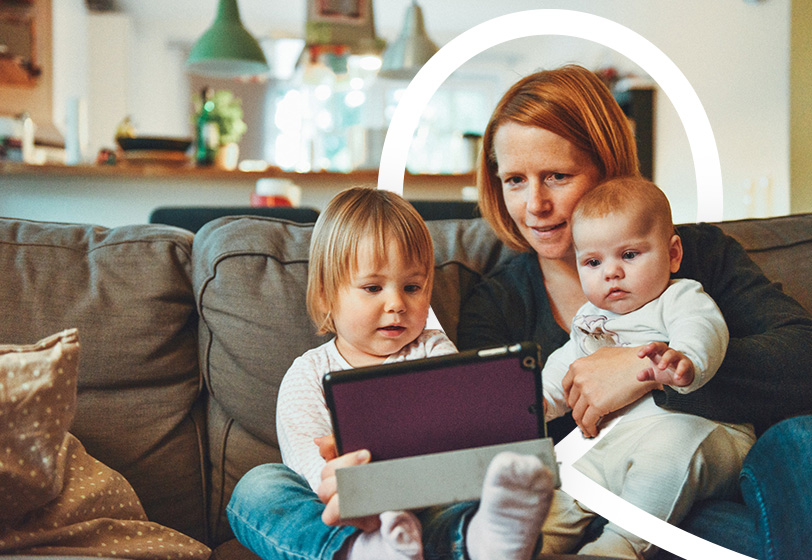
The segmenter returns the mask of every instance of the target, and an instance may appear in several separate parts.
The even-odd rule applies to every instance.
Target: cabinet
[[[654,149],[655,143],[654,132],[655,88],[650,85],[633,84],[629,86],[616,89],[613,93],[621,108],[633,125],[636,142],[641,175],[650,180],[654,180]]]
[[[41,72],[37,57],[35,17],[33,11],[33,0],[20,0],[12,1],[0,1],[0,84],[20,86],[34,86]]]

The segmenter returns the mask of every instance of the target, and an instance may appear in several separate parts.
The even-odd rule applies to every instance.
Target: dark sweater
[[[664,408],[697,415],[718,421],[753,424],[758,434],[784,418],[812,411],[812,316],[797,302],[782,292],[779,285],[770,282],[737,242],[715,226],[700,224],[678,227],[684,250],[682,265],[674,277],[690,278],[700,282],[722,311],[730,332],[730,343],[722,365],[712,380],[698,391],[683,395],[669,388],[654,392],[655,403]],[[465,349],[530,340],[540,343],[545,358],[568,339],[568,333],[559,327],[553,317],[535,253],[522,253],[490,274],[463,304],[458,331],[458,347]],[[569,420],[550,427],[554,437],[569,430],[574,424]]]

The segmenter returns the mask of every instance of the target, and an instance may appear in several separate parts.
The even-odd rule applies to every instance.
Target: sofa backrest
[[[195,266],[193,280],[200,319],[199,334],[200,364],[209,392],[207,415],[211,479],[210,529],[215,545],[232,535],[223,512],[235,484],[244,473],[257,464],[281,461],[276,435],[275,416],[277,390],[286,370],[299,354],[324,342],[326,338],[316,336],[305,311],[305,292],[309,243],[312,227],[281,220],[257,217],[225,217],[206,224],[196,235],[193,252]]]
[[[808,310],[812,311],[812,282],[809,277],[812,266],[812,213],[807,213],[763,219],[750,219],[722,222],[717,224],[728,234],[737,239],[747,251],[749,255],[760,267],[768,278],[781,284],[784,291],[798,301]]]
[[[172,227],[143,225],[108,229],[84,225],[44,223],[0,218],[0,262],[3,266],[0,284],[0,307],[4,314],[0,326],[0,343],[30,344],[66,328],[78,327],[80,346],[77,413],[71,430],[92,456],[123,474],[135,489],[149,518],[200,540],[205,541],[205,478],[202,466],[202,414],[194,410],[202,389],[197,359],[197,317],[191,283],[191,234]]]

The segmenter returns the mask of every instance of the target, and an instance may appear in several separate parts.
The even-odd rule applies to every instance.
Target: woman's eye
[[[554,173],[549,176],[548,180],[549,180],[553,182],[560,182],[566,180],[569,176],[568,174],[562,173]]]
[[[514,186],[519,185],[523,183],[523,178],[520,176],[511,176],[504,179],[503,180],[503,184],[507,186]]]

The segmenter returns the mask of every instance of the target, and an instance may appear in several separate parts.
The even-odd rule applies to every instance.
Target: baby
[[[603,346],[640,346],[638,356],[648,361],[638,376],[639,381],[655,380],[682,392],[695,391],[710,380],[724,359],[729,333],[719,308],[696,281],[670,278],[680,267],[683,247],[672,223],[670,206],[664,194],[652,183],[640,178],[615,178],[597,186],[580,199],[572,215],[572,233],[580,281],[588,302],[574,316],[569,341],[550,356],[542,372],[547,420],[567,412],[567,397],[561,383],[571,363]],[[695,416],[667,411],[655,405],[650,393],[616,414],[626,413],[620,422],[574,465],[584,474],[641,509],[674,524],[679,523],[696,500],[735,493],[741,462],[755,439],[753,427],[719,423]],[[578,544],[588,523],[595,514],[559,490],[543,529],[543,552],[568,552]],[[579,553],[636,559],[652,555],[657,548],[610,522],[596,540],[582,547]]]

